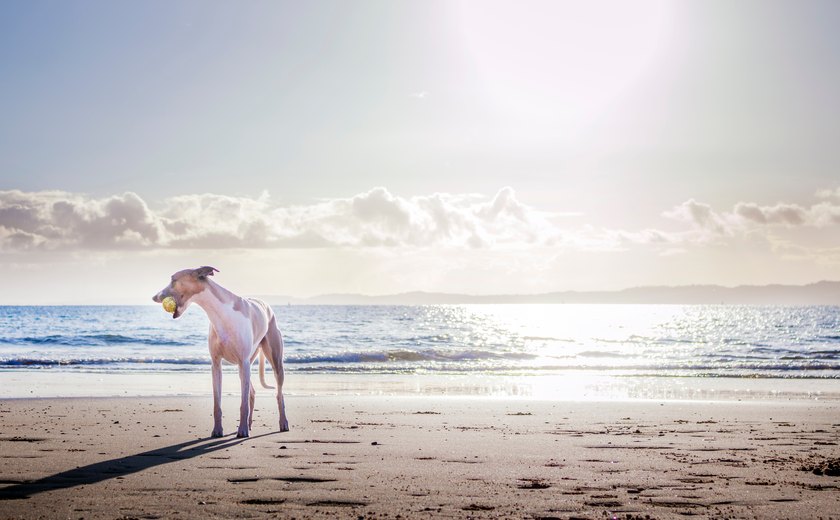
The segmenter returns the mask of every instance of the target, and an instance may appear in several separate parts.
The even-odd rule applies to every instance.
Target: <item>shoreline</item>
[[[284,393],[289,396],[366,396],[473,397],[478,398],[567,401],[840,401],[840,379],[807,379],[606,375],[571,371],[563,374],[540,375],[436,374],[322,374],[287,372]],[[5,383],[0,388],[0,399],[56,398],[67,397],[152,397],[207,396],[211,394],[211,377],[209,372],[161,372],[121,373],[20,369],[0,371]],[[236,373],[226,371],[223,376],[223,395],[234,396],[239,394],[239,379]],[[252,374],[258,397],[273,395],[274,391],[260,387],[256,374]],[[266,379],[271,385],[273,377]]]
[[[222,404],[226,437],[208,439],[212,423],[211,399],[195,397],[0,400],[0,518],[171,518],[194,519],[243,517],[352,518],[630,518],[734,517],[743,518],[832,518],[840,508],[840,446],[840,403],[824,401],[699,401],[575,402],[506,398],[363,396],[297,396],[286,400],[292,431],[278,434],[274,401],[259,395],[250,439],[235,439],[238,399],[226,395]]]

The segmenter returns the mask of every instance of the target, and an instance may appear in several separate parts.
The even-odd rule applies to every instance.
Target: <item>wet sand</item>
[[[364,518],[683,518],[687,516],[754,518],[840,518],[840,403],[833,401],[748,402],[658,401],[569,402],[481,397],[296,396],[287,400],[292,432],[277,433],[277,412],[269,393],[259,393],[251,439],[213,438],[210,397],[15,399],[0,401],[0,518]],[[226,396],[224,403],[226,434],[235,432],[238,400]]]

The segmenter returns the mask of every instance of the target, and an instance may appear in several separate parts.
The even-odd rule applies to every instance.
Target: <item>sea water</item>
[[[361,306],[274,306],[285,344],[285,370],[294,373],[391,374],[437,375],[446,374],[536,375],[575,373],[623,376],[657,376],[840,379],[840,306],[624,305],[504,305]],[[43,370],[69,372],[127,373],[210,372],[207,343],[208,319],[196,305],[176,321],[158,306],[0,306],[0,371]]]

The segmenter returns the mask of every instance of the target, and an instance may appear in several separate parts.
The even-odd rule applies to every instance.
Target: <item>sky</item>
[[[0,9],[0,303],[146,303],[178,269],[209,264],[219,269],[216,281],[238,293],[307,296],[334,293],[389,294],[416,290],[485,294],[618,289],[642,285],[809,283],[840,278],[840,40],[835,36],[840,4],[830,1],[411,1],[148,1],[144,2],[7,0]]]

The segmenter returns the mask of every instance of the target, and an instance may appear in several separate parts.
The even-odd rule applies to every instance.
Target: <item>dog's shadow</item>
[[[227,438],[206,438],[193,440],[157,449],[91,464],[51,475],[34,481],[22,482],[0,489],[0,500],[26,499],[33,495],[44,492],[91,484],[125,476],[158,466],[200,456],[237,445],[249,439],[232,437]],[[273,434],[269,433],[250,438],[251,440]]]

